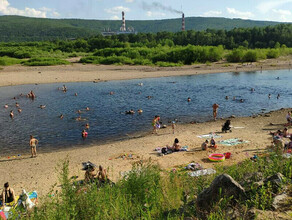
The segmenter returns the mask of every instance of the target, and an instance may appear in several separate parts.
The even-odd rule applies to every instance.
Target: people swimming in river
[[[189,96],[187,99],[187,102],[190,102],[191,100],[191,98]]]
[[[139,109],[137,110],[138,114],[142,114],[143,112],[143,110],[141,109]]]
[[[20,108],[19,107],[17,111],[20,113],[22,112],[22,109]]]
[[[131,115],[135,114],[135,111],[132,109],[128,110],[130,111],[125,111],[125,114],[131,114]]]
[[[81,135],[83,139],[84,139],[88,137],[88,132],[85,131],[87,130],[83,130]]]
[[[153,98],[153,96],[148,96],[145,98],[149,99]]]
[[[280,94],[278,94],[277,97],[278,100],[280,98]]]
[[[81,114],[82,113],[81,110],[79,110],[75,113]]]
[[[88,107],[87,106],[85,110],[88,111],[91,109]]]
[[[233,96],[233,100],[236,100],[236,96]]]
[[[86,123],[85,126],[86,129],[89,129],[90,127],[89,123]]]
[[[73,95],[78,96],[78,94],[76,93]]]
[[[229,98],[229,96],[225,96],[225,99],[228,100]]]
[[[244,99],[240,99],[240,102],[243,103],[244,101]]]
[[[7,103],[6,105],[5,103],[4,108],[8,108],[9,107]]]
[[[64,115],[62,114],[58,117],[61,119],[65,118],[64,117]]]
[[[114,95],[114,92],[112,91],[108,94],[113,95]]]
[[[10,118],[13,119],[14,115],[13,110],[11,110],[10,113]]]
[[[256,90],[253,88],[251,88],[251,92],[254,92]]]
[[[268,94],[268,98],[270,99],[271,98],[271,94]]]
[[[27,95],[27,97],[32,99],[33,100],[34,100],[36,96],[35,95],[33,91],[31,90]]]
[[[39,109],[40,108],[42,109],[46,108],[46,105],[40,105]]]
[[[19,107],[19,103],[16,102],[15,105],[17,107]]]
[[[67,92],[67,86],[66,88],[65,83],[62,88],[62,90],[64,93]]]

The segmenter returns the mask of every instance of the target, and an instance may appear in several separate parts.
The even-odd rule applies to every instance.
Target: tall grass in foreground
[[[228,167],[218,166],[216,175],[204,176],[195,178],[188,176],[186,172],[182,171],[172,172],[163,171],[157,165],[149,163],[133,166],[132,170],[118,181],[114,186],[106,185],[99,188],[94,184],[86,186],[73,186],[72,181],[69,177],[69,162],[67,159],[60,168],[60,180],[62,187],[61,192],[55,192],[53,197],[43,198],[42,205],[26,216],[22,216],[23,219],[132,219],[182,219],[185,217],[197,217],[195,202],[197,195],[210,185],[211,181],[218,175],[226,173],[232,176],[235,180],[239,182],[249,191],[247,200],[237,202],[243,211],[243,215],[249,208],[254,207],[264,210],[271,208],[271,189],[270,185],[259,189],[247,183],[245,177],[248,173],[261,172],[264,178],[280,171],[287,179],[292,179],[292,159],[284,159],[280,156],[273,154],[271,156],[260,158],[255,162],[248,160]],[[208,219],[226,219],[226,209],[230,204],[231,198],[226,198],[222,194],[222,199],[215,203],[212,211],[209,215]]]

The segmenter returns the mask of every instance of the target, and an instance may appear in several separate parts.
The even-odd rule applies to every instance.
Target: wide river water
[[[241,116],[247,116],[268,111],[291,107],[292,95],[292,74],[287,70],[279,70],[275,71],[226,73],[156,78],[103,82],[97,83],[88,82],[76,83],[66,83],[68,90],[65,94],[57,88],[63,84],[47,84],[0,87],[0,144],[1,154],[17,154],[29,151],[29,135],[33,134],[39,141],[38,150],[49,151],[85,145],[90,145],[111,140],[118,140],[145,133],[151,131],[151,121],[154,115],[160,115],[164,125],[177,118],[180,123],[195,121],[200,122],[212,120],[212,104],[216,102],[220,105],[218,113],[218,117],[227,117],[232,115]],[[80,137],[86,123],[90,123],[89,135],[85,141]],[[34,101],[24,97],[18,97],[21,93],[26,94],[32,89],[37,96]],[[143,109],[143,114],[125,115],[124,111]],[[78,109],[82,111],[81,116],[87,121],[76,121]],[[15,105],[17,101],[23,111],[19,114]],[[9,110],[14,110],[14,120],[9,117]],[[46,105],[45,109],[38,108],[41,105]],[[191,102],[187,102],[187,97],[191,97]],[[63,119],[58,118],[60,114],[64,115]],[[9,108],[4,108],[4,104],[8,104]],[[90,111],[85,111],[86,107],[90,107]],[[115,95],[109,95],[112,90]],[[230,96],[227,101],[224,96]],[[281,98],[276,99],[279,93]],[[270,93],[272,98],[267,98]],[[238,100],[243,99],[243,104]],[[148,100],[147,96],[153,97]],[[143,86],[138,85],[143,82]],[[78,92],[78,96],[73,95]],[[252,87],[255,91],[251,92]],[[231,99],[235,96],[236,100]]]

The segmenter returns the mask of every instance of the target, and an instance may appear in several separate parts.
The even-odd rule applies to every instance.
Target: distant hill
[[[57,19],[35,18],[16,16],[0,16],[0,41],[36,41],[43,40],[64,39],[82,37],[90,37],[101,33],[105,28],[109,28],[114,31],[118,31],[121,25],[121,21],[117,20],[94,20],[72,19]],[[209,29],[222,29],[229,30],[238,27],[244,28],[253,27],[261,27],[279,24],[280,22],[263,21],[245,20],[239,19],[196,17],[186,17],[186,30],[197,30],[197,31]],[[141,32],[160,32],[162,31],[177,32],[181,30],[181,18],[176,19],[154,20],[127,20],[126,23],[127,27],[131,26],[135,28],[136,31]]]

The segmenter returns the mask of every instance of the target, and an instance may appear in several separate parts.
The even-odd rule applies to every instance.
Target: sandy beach
[[[83,82],[91,82],[89,81],[99,82],[111,80],[122,80],[144,78],[164,77],[169,76],[189,75],[228,72],[240,72],[253,71],[266,70],[287,69],[291,69],[291,60],[292,56],[289,56],[276,59],[263,60],[255,63],[247,64],[248,63],[240,64],[231,64],[223,62],[220,62],[208,64],[200,64],[178,67],[160,67],[142,66],[94,65],[89,64],[85,65],[75,62],[79,59],[69,59],[72,63],[71,65],[61,66],[50,66],[30,67],[18,65],[1,67],[0,70],[0,86],[7,86],[24,84],[47,83]]]
[[[119,179],[122,172],[130,170],[133,163],[145,161],[150,159],[165,169],[172,169],[179,165],[195,162],[199,163],[205,168],[211,168],[218,164],[208,160],[209,152],[201,151],[201,145],[205,139],[196,136],[217,132],[223,137],[216,139],[218,141],[233,138],[238,138],[249,142],[233,146],[226,146],[219,144],[216,152],[220,153],[231,152],[233,157],[219,164],[226,166],[236,163],[250,157],[255,153],[265,152],[271,144],[271,136],[269,132],[284,128],[286,112],[292,109],[283,109],[256,117],[231,118],[233,127],[232,133],[220,133],[222,125],[226,119],[220,119],[216,121],[196,124],[178,124],[173,135],[171,127],[159,130],[158,135],[150,133],[144,137],[135,137],[125,140],[96,146],[75,148],[71,150],[39,154],[37,158],[30,158],[29,146],[27,146],[27,155],[13,158],[0,157],[1,171],[0,183],[9,182],[18,195],[24,187],[25,191],[37,190],[40,195],[45,195],[58,180],[57,171],[61,169],[59,165],[67,156],[70,161],[70,175],[78,175],[80,180],[85,176],[80,163],[88,161],[108,167],[109,177],[115,181]],[[261,65],[263,70],[276,69],[288,69],[290,65],[290,58],[281,58],[274,60],[269,60],[251,64],[233,64],[225,67],[221,62],[210,66],[204,64],[198,65],[170,68],[126,66],[105,66],[85,65],[74,63],[69,66],[37,67],[9,66],[0,70],[0,86],[41,83],[70,82],[117,80],[138,78],[172,76],[223,72],[246,71],[252,71],[261,70]],[[155,148],[173,144],[174,138],[178,138],[182,146],[188,145],[189,151],[160,156],[154,151]],[[132,158],[120,157],[124,154],[132,154]],[[210,106],[210,120],[212,117],[212,110]],[[61,189],[57,184],[54,189]],[[220,107],[218,115],[220,118]]]

